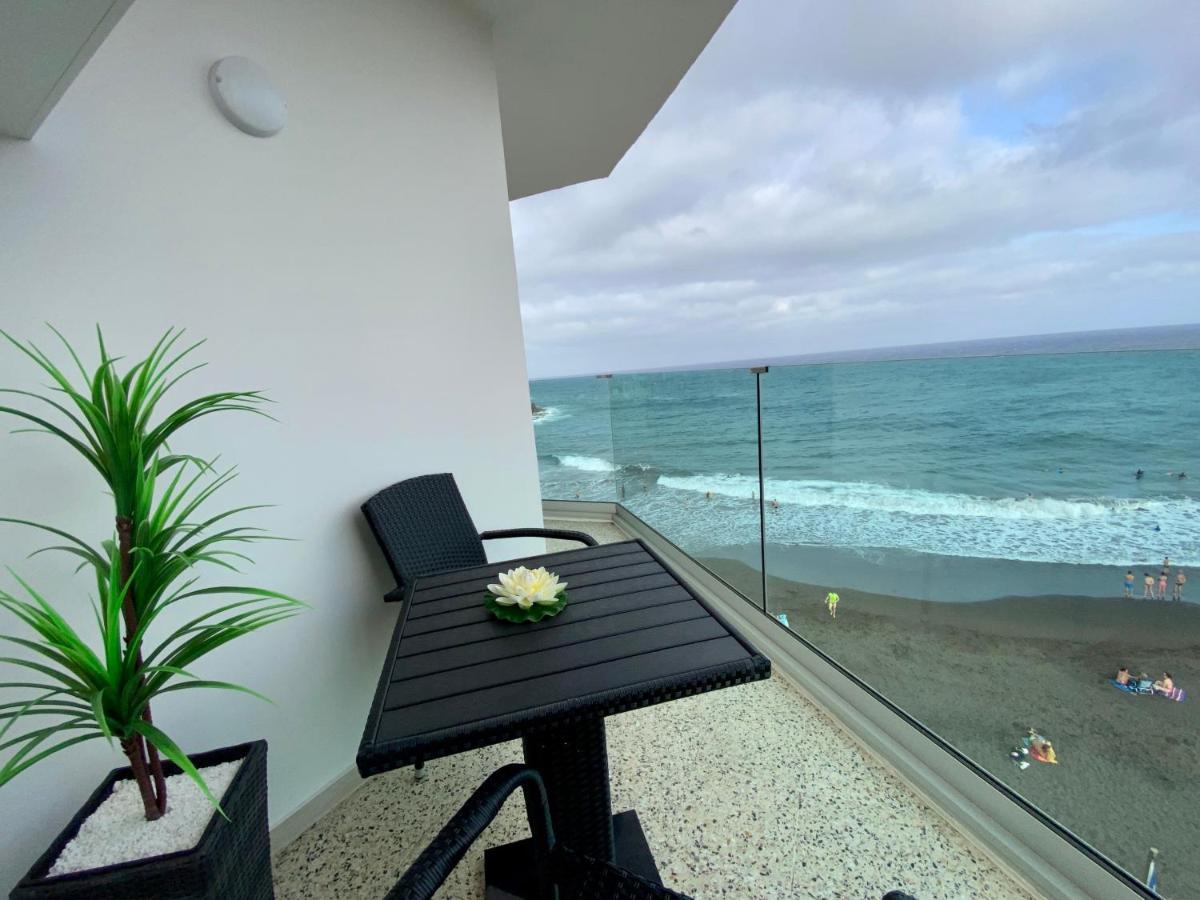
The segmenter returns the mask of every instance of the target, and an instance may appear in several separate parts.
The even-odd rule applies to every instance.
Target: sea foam
[[[1200,566],[1200,501],[1185,497],[1138,500],[1111,498],[984,497],[857,482],[765,480],[768,542],[779,545],[814,545],[901,550],[950,556],[1123,566],[1153,563],[1168,554],[1180,566]],[[717,534],[726,543],[755,543],[758,539],[757,477],[715,474],[687,476],[661,476],[651,490],[629,495],[625,502],[674,540],[696,547],[712,545]]]
[[[534,425],[541,425],[553,421],[570,418],[570,415],[566,413],[559,407],[552,406],[542,407],[541,412],[533,418]]]
[[[611,461],[600,458],[586,456],[564,455],[557,457],[560,465],[588,472],[616,472],[616,467]]]
[[[795,481],[767,479],[764,485],[766,498],[784,504],[813,508],[822,507],[900,513],[912,516],[960,516],[1021,521],[1038,521],[1096,519],[1139,511],[1160,512],[1166,510],[1163,502],[1105,498],[1064,499],[1044,497],[986,497],[895,487],[864,482],[843,482],[816,480]],[[664,487],[736,498],[747,498],[758,492],[757,476],[716,474],[675,477],[662,475],[657,482]]]

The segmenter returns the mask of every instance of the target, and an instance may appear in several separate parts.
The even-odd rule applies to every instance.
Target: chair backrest
[[[453,569],[485,564],[487,560],[482,542],[452,475],[444,473],[414,477],[397,483],[379,492],[364,503],[362,509],[400,587],[404,587],[420,576]]]

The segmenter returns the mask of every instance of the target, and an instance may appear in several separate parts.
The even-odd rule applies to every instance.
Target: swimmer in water
[[[1135,473],[1135,479],[1140,480],[1143,478],[1145,473],[1143,469],[1138,468]]]

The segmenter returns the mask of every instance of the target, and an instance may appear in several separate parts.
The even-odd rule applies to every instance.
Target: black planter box
[[[198,768],[239,760],[244,760],[220,802],[229,819],[214,813],[197,845],[191,849],[54,877],[45,877],[67,843],[76,835],[83,822],[109,796],[116,782],[132,777],[128,767],[113,770],[10,894],[10,900],[273,900],[267,801],[267,742],[257,741],[190,756]],[[169,776],[181,772],[176,765],[164,761],[164,773]]]

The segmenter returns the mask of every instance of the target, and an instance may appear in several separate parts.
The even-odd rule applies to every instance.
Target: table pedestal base
[[[531,839],[528,839],[485,850],[486,900],[522,900],[533,896],[534,888],[529,877],[532,867]],[[635,810],[631,810],[613,815],[612,820],[617,865],[657,884],[663,884]]]

